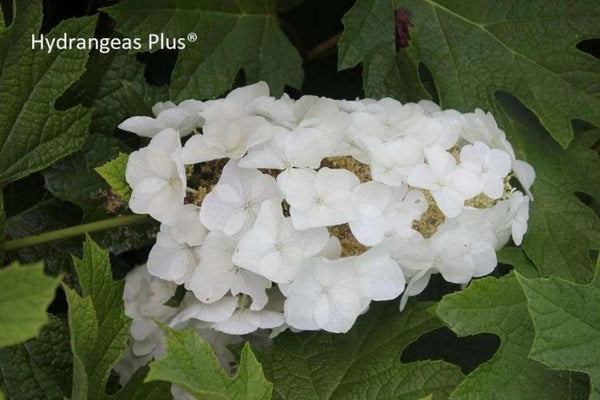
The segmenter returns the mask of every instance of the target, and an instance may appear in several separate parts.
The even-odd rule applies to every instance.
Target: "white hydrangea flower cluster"
[[[497,265],[496,252],[511,239],[519,245],[527,228],[530,187],[535,177],[532,166],[515,158],[515,153],[491,115],[478,110],[471,114],[441,109],[431,101],[402,104],[394,99],[342,101],[306,95],[295,101],[286,95],[277,99],[269,95],[269,87],[262,82],[231,91],[225,98],[203,102],[161,103],[153,108],[157,118],[133,117],[121,123],[120,128],[152,138],[148,146],[130,155],[125,176],[133,191],[129,206],[135,213],[146,213],[163,223],[145,269],[172,292],[174,285],[183,285],[189,291],[179,309],[168,309],[150,300],[143,309],[129,314],[145,329],[132,329],[136,353],[160,352],[159,347],[146,347],[145,340],[153,335],[144,318],[160,319],[174,326],[186,323],[231,335],[244,335],[260,329],[271,329],[275,334],[285,329],[347,332],[371,302],[401,298],[401,305],[425,289],[432,274],[440,274],[446,281],[465,285],[473,278],[491,273]],[[141,289],[132,283],[125,296],[126,302]],[[525,194],[511,186],[510,177],[517,178]],[[190,135],[184,145],[180,139]]]

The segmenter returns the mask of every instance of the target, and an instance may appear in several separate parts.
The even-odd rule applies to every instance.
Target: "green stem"
[[[5,252],[13,251],[58,240],[82,235],[88,233],[102,231],[119,227],[140,224],[148,220],[146,215],[130,215],[128,216],[117,217],[71,227],[44,233],[37,235],[25,237],[7,241],[4,245]]]

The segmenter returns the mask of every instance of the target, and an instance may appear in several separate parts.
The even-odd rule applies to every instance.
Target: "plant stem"
[[[4,249],[6,252],[13,251],[58,240],[82,235],[88,233],[97,232],[119,227],[140,224],[148,220],[146,215],[130,215],[107,219],[90,223],[78,225],[71,227],[44,233],[37,235],[10,240],[5,242]]]
[[[338,33],[310,50],[306,52],[305,58],[307,61],[311,61],[327,55],[335,50],[335,46],[336,47],[341,36],[341,33]]]

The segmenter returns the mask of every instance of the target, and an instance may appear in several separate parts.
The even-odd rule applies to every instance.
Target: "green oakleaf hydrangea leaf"
[[[128,159],[128,155],[120,152],[117,157],[103,165],[95,168],[96,172],[101,175],[111,188],[114,193],[120,196],[123,200],[128,201],[131,195],[131,188],[125,178],[125,172]]]
[[[73,355],[73,386],[71,400],[96,399],[129,399],[136,398],[161,399],[168,398],[169,386],[159,383],[149,384],[151,388],[141,386],[141,373],[136,374],[116,396],[110,396],[105,393],[106,384],[111,370],[128,346],[130,320],[125,316],[122,297],[123,289],[123,281],[113,281],[108,252],[100,248],[88,237],[84,243],[83,259],[74,259],[81,290],[82,297],[72,289],[64,286],[69,306],[69,321],[71,344]],[[152,397],[142,397],[151,392]]]
[[[247,342],[243,348],[237,374],[234,378],[230,378],[223,370],[209,344],[192,330],[184,331],[176,331],[163,326],[167,340],[167,353],[165,357],[151,363],[147,381],[167,381],[179,386],[198,399],[205,400],[270,400],[273,386],[264,376],[262,368]]]
[[[600,94],[597,90],[600,62],[590,55],[578,50],[575,44],[585,39],[600,36],[600,10],[594,0],[573,2],[566,0],[553,1],[551,8],[542,0],[463,1],[459,0],[360,0],[344,18],[345,30],[339,45],[339,68],[348,68],[364,61],[364,86],[368,96],[407,92],[416,93],[407,85],[413,85],[421,61],[429,68],[435,82],[442,107],[470,111],[477,107],[497,113],[499,106],[495,99],[495,92],[499,90],[510,92],[535,113],[554,138],[565,148],[573,138],[572,119],[583,119],[600,127]],[[403,6],[410,16],[408,47],[401,47],[396,51],[395,10]],[[400,90],[394,85],[405,85]]]
[[[499,279],[491,277],[473,281],[467,289],[444,297],[437,307],[437,314],[459,336],[473,335],[484,332],[496,334],[501,340],[500,346],[493,358],[470,373],[449,398],[453,400],[486,399],[504,399],[508,400],[521,399],[584,399],[588,388],[580,381],[574,382],[570,372],[553,370],[542,364],[527,357],[534,338],[533,326],[527,310],[526,299],[514,275],[510,274]]]
[[[506,111],[498,115],[502,120],[502,125],[514,146],[518,157],[533,165],[536,172],[536,179],[532,187],[534,199],[530,206],[529,228],[522,245],[527,256],[536,266],[542,277],[556,276],[580,283],[588,283],[594,275],[594,266],[589,254],[589,250],[600,250],[600,220],[597,214],[577,197],[575,193],[583,193],[600,200],[600,159],[597,152],[590,149],[600,136],[596,129],[579,133],[568,149],[564,150],[548,137],[547,133],[536,118],[528,110],[503,96],[502,103]]]
[[[114,50],[104,54],[96,52],[91,54],[88,60],[85,73],[60,99],[62,105],[67,106],[80,103],[84,106],[91,108],[92,112],[90,127],[90,132],[96,134],[111,135],[116,129],[117,125],[129,115],[143,115],[150,114],[151,108],[156,102],[168,100],[169,96],[166,87],[151,86],[145,82],[144,73],[144,65],[136,60],[136,56],[125,51]],[[136,88],[136,93],[131,94],[130,87]],[[135,135],[131,135],[131,139],[135,139]]]
[[[541,276],[538,270],[522,249],[518,247],[503,247],[497,254],[498,262],[504,264],[512,265],[515,269],[518,272],[522,275],[531,278],[537,278]]]
[[[43,262],[31,265],[21,265],[14,263],[0,270],[0,347],[13,345],[36,336],[42,326],[47,320],[46,309],[54,297],[55,290],[58,285],[58,279],[44,275]]]
[[[400,357],[405,348],[423,334],[441,326],[440,321],[426,311],[431,303],[410,302],[403,312],[399,312],[397,302],[373,303],[368,312],[362,316],[348,333],[342,335],[323,332],[283,333],[274,339],[274,347],[264,355],[264,364],[268,371],[268,377],[273,380],[276,399],[393,399],[397,400],[426,398],[431,395],[434,400],[446,400],[463,376],[458,367],[443,361],[421,361],[405,364],[400,361]]]
[[[554,368],[586,372],[590,375],[592,390],[591,399],[600,399],[600,280],[598,276],[588,285],[578,285],[558,278],[540,279],[528,279],[518,275],[518,279],[527,299],[527,304],[535,329],[535,338],[530,353],[530,357]],[[597,267],[600,268],[600,260]]]
[[[0,386],[8,398],[12,400],[35,400],[39,399],[54,400],[64,400],[64,393],[70,393],[72,377],[72,356],[70,351],[69,332],[66,321],[51,315],[49,321],[42,329],[38,337],[21,344],[1,349],[0,354]]]
[[[359,0],[349,12],[343,17],[344,32],[339,42],[338,65],[339,69],[351,68],[363,61],[363,87],[366,95],[374,98],[391,97],[404,101],[417,101],[431,97],[420,84],[418,71],[414,67],[415,60],[413,56],[407,52],[395,52],[394,35],[394,1],[374,0]]]
[[[55,161],[77,150],[83,144],[88,133],[90,111],[81,107],[75,107],[65,111],[57,111],[54,107],[54,102],[84,71],[88,53],[82,50],[57,50],[50,52],[31,49],[31,36],[37,34],[42,21],[42,2],[19,0],[14,2],[13,11],[15,15],[11,25],[6,31],[1,17],[0,20],[0,100],[1,109],[0,118],[0,185],[20,178],[46,167]],[[97,17],[87,17],[62,21],[46,38],[57,37],[65,33],[70,37],[88,37],[93,35]]]
[[[270,0],[247,0],[243,1],[229,0],[160,0],[149,3],[144,0],[126,0],[104,9],[117,23],[117,31],[126,36],[141,38],[147,51],[147,35],[161,33],[170,38],[186,38],[189,33],[197,34],[197,41],[185,43],[185,49],[180,50],[171,81],[171,100],[177,101],[189,98],[203,99],[218,96],[231,88],[238,72],[243,68],[248,82],[263,80],[267,81],[275,95],[281,94],[286,84],[299,88],[303,76],[300,56],[279,27],[275,2]]]

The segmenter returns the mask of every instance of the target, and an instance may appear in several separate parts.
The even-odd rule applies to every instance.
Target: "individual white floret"
[[[151,109],[157,118],[138,116],[130,117],[117,126],[121,129],[131,132],[143,137],[153,137],[161,131],[170,128],[176,130],[182,138],[192,133],[197,128],[201,127],[204,121],[200,114],[204,107],[204,103],[194,100],[188,100],[183,102],[178,106],[171,102],[158,103]]]
[[[257,170],[251,169],[239,168],[235,161],[231,160],[225,166],[217,184],[209,194],[204,198],[200,214],[201,221],[209,230],[220,230],[230,236],[251,227],[263,202],[269,200],[281,201],[283,197],[274,178],[263,174]]]
[[[207,101],[205,102],[197,100],[192,99],[188,99],[181,102],[177,105],[177,107],[185,110],[191,113],[197,114],[201,116],[201,114],[212,101]],[[204,119],[199,120],[203,123]],[[154,111],[154,106],[153,109]]]
[[[356,100],[338,100],[337,103],[340,111],[350,114],[358,112],[364,112],[374,114],[385,114],[385,109],[377,100],[368,98],[362,99],[357,98]]]
[[[467,124],[461,132],[461,136],[470,143],[474,143],[478,141],[485,143],[491,148],[496,148],[506,151],[514,160],[514,152],[512,146],[506,139],[505,133],[500,129],[491,113],[486,113],[480,109],[476,109],[473,113],[467,113],[463,114]]]
[[[464,123],[464,119],[461,114],[454,110],[448,110],[435,112],[416,121],[414,125],[406,128],[403,134],[405,136],[409,136],[421,143],[423,147],[438,146],[447,150],[456,144],[459,138],[462,127]]]
[[[315,257],[322,257],[329,260],[335,260],[340,258],[343,250],[340,240],[334,236],[330,236],[330,237],[326,245]],[[290,284],[281,283],[276,286],[281,292],[285,296],[287,296],[287,291],[290,286]]]
[[[369,161],[372,179],[386,184],[392,186],[400,186],[405,183],[410,172],[415,165],[422,163],[424,159],[422,143],[411,137],[402,137],[384,142],[374,137],[363,137],[360,142],[366,149]]]
[[[405,305],[408,297],[417,295],[425,289],[429,281],[431,274],[439,272],[446,281],[459,284],[468,283],[472,278],[486,275],[492,272],[497,264],[496,254],[493,246],[494,242],[494,236],[491,231],[475,230],[467,229],[456,221],[450,220],[438,228],[437,232],[429,240],[416,236],[409,239],[395,239],[393,245],[394,252],[393,256],[402,268],[408,281],[407,287],[401,300],[401,310]]]
[[[357,218],[348,224],[353,235],[359,242],[367,246],[375,246],[387,238],[398,236],[408,237],[416,233],[412,228],[413,221],[418,219],[427,210],[428,204],[424,194],[417,190],[409,190],[406,184],[399,187],[393,187],[377,182],[371,181],[360,185],[355,190],[355,195],[357,199]]]
[[[369,300],[364,291],[363,280],[353,260],[344,258],[331,261],[321,257],[313,257],[306,260],[299,273],[286,290],[285,315],[287,323],[294,328],[305,330],[315,330],[322,329],[330,332],[339,333],[347,332],[352,326],[356,319],[368,304]]]
[[[427,118],[425,111],[422,107],[414,103],[409,103],[403,104],[394,99],[389,98],[385,98],[378,101],[378,103],[385,109],[385,121],[384,121],[387,131],[386,138],[391,139],[406,135],[411,128]]]
[[[269,97],[269,89],[266,83],[260,82],[256,84],[236,89],[231,92],[223,99],[214,100],[208,103],[201,115],[206,121],[204,125],[202,134],[195,135],[188,140],[182,152],[182,159],[187,165],[222,158],[240,159],[250,147],[268,140],[272,135],[272,128],[265,118],[256,114],[256,109],[261,103],[274,101]]]
[[[359,183],[358,177],[349,171],[342,169],[332,169],[324,167],[317,172],[310,169],[289,169],[278,175],[277,182],[290,206],[290,213],[294,227],[298,229],[304,229],[335,225],[346,223],[354,218],[354,203],[353,190]]]
[[[193,236],[179,236],[179,240],[172,234],[172,228],[164,224],[162,224],[155,243],[148,257],[147,267],[149,272],[153,275],[178,284],[182,284],[188,281],[200,261],[200,245],[206,236],[206,231],[202,230]]]
[[[261,310],[268,301],[265,290],[271,286],[271,281],[261,276],[234,265],[232,256],[237,246],[237,242],[220,231],[212,231],[207,236],[200,250],[200,263],[194,271],[190,279],[186,282],[185,287],[193,292],[198,299],[205,303],[213,303],[221,299],[230,291],[234,296],[240,293],[248,294],[252,299],[251,310]]]
[[[394,258],[401,266],[408,276],[416,276],[419,271],[429,270],[441,273],[446,281],[459,284],[468,283],[472,278],[489,274],[497,264],[496,254],[493,246],[494,236],[491,231],[484,233],[466,229],[455,221],[450,220],[441,225],[438,230],[431,238],[427,239],[417,236],[407,239],[399,239],[393,241]],[[423,272],[419,277],[424,277]]]
[[[223,322],[230,318],[237,307],[238,303],[238,298],[233,296],[225,296],[216,302],[208,304],[198,300],[192,292],[187,292],[180,306],[177,310],[177,314],[169,321],[169,326],[180,329],[186,327],[189,321],[194,320],[212,323]]]
[[[185,243],[191,246],[197,246],[201,245],[209,231],[202,224],[200,220],[200,208],[193,204],[186,204],[181,211],[175,224],[170,226],[170,233],[175,240],[180,243]]]
[[[524,161],[515,159],[513,162],[512,169],[514,176],[518,179],[528,196],[533,200],[533,196],[530,190],[530,188],[533,183],[535,179],[535,172],[532,166],[528,163]]]
[[[166,102],[158,102],[154,105],[153,105],[151,109],[153,114],[156,116],[160,113],[165,110],[170,109],[177,107],[177,106],[174,102],[168,101],[164,101]]]
[[[149,214],[161,223],[174,224],[183,205],[186,187],[186,178],[184,164],[179,160],[181,144],[178,132],[170,128],[162,131],[153,138],[148,146],[132,153],[129,157],[126,169],[126,179],[132,190],[129,206],[133,212],[140,214]]]
[[[216,121],[231,120],[237,120],[245,117],[257,115],[256,111],[258,106],[262,103],[274,100],[269,97],[269,88],[267,84],[261,81],[261,82],[232,90],[225,98],[214,100],[208,103],[206,107],[201,114],[206,121],[207,125]]]
[[[366,137],[374,137],[383,141],[386,137],[387,131],[382,115],[365,112],[357,112],[349,116],[343,117],[349,119],[346,129],[344,129],[344,134],[337,149],[331,154],[335,156],[351,156],[363,163],[369,164],[369,157],[362,139]]]
[[[274,131],[270,124],[263,117],[255,116],[249,116],[240,119],[215,121],[205,125],[203,130],[203,134],[198,134],[191,137],[186,143],[182,151],[182,161],[186,164],[193,164],[223,158],[239,159],[244,156],[247,150],[251,147],[266,141],[273,135]]]
[[[285,318],[283,313],[274,311],[267,310],[253,311],[249,309],[237,309],[234,313],[228,320],[214,324],[213,325],[213,329],[225,333],[233,335],[241,335],[248,334],[257,330],[258,329],[271,329],[279,327],[285,323]]]
[[[152,106],[152,111],[155,116],[158,116],[162,112],[169,109],[178,108],[185,110],[190,113],[200,115],[212,101],[203,102],[198,100],[190,99],[181,102],[177,105],[170,101],[163,102],[159,102]],[[201,125],[197,126],[201,128]]]
[[[125,311],[125,315],[135,320],[144,319],[154,319],[160,321],[165,321],[177,312],[175,308],[164,305],[175,293],[177,285],[171,282],[160,279],[150,274],[144,265],[136,267],[126,275],[123,296]]]
[[[466,145],[461,149],[460,156],[461,166],[473,172],[478,178],[480,191],[492,199],[498,199],[504,194],[504,178],[509,174],[511,167],[511,160],[509,154],[502,150],[498,149],[490,149],[487,145],[482,142],[477,141],[471,145]]]
[[[139,357],[150,355],[154,359],[163,357],[166,352],[166,341],[165,336],[161,329],[156,324],[153,320],[147,319],[140,320],[133,320],[130,329],[130,334],[132,339],[131,348],[133,354]]]
[[[512,169],[515,175],[527,193],[531,196],[529,189],[535,178],[535,172],[532,166],[521,160],[517,160],[512,146],[506,139],[505,133],[500,129],[491,113],[484,113],[481,109],[476,109],[474,113],[467,113],[463,115],[467,122],[461,134],[463,138],[472,143],[480,141],[486,144],[491,148],[496,148],[504,151],[509,154],[512,162]]]
[[[296,101],[292,100],[285,93],[282,98],[271,102],[265,102],[258,107],[258,112],[268,118],[275,124],[296,132],[299,135],[308,134],[310,130],[324,134],[330,132],[335,128],[339,114],[339,109],[335,100],[322,97],[312,96],[303,96]]]
[[[408,283],[402,295],[400,302],[399,310],[402,311],[405,307],[407,303],[409,298],[417,295],[423,292],[429,283],[433,271],[430,269],[414,270],[410,270],[404,269],[405,277]]]
[[[513,240],[516,245],[521,245],[523,237],[528,228],[529,210],[529,198],[520,192],[516,191],[512,193],[510,200],[510,207],[513,218],[511,225],[511,233]]]
[[[313,148],[314,152],[310,150],[308,145],[301,149],[297,147],[298,144],[285,128],[279,127],[273,128],[273,136],[271,140],[256,146],[251,149],[245,157],[240,160],[239,166],[243,168],[254,168],[283,169],[295,167],[303,167],[318,168],[325,152],[317,148]]]
[[[430,100],[420,100],[417,104],[420,108],[423,113],[428,116],[431,115],[435,114],[436,112],[440,112],[441,110],[440,106],[434,102]]]
[[[329,240],[325,246],[316,256],[324,257],[331,260],[335,259],[340,258],[343,250],[340,240],[334,236],[330,236]]]
[[[391,300],[397,298],[404,290],[406,281],[402,269],[392,257],[390,252],[387,246],[379,246],[369,250],[354,259],[359,273],[363,282],[364,291],[367,297],[376,301]]]
[[[254,332],[259,329],[273,329],[278,328],[285,324],[285,318],[283,312],[284,301],[285,299],[277,287],[273,287],[267,291],[269,300],[262,310],[254,310],[246,308],[245,300],[243,296],[241,297],[239,307],[230,318],[224,321],[210,325],[215,330],[232,335],[244,335]]]
[[[528,227],[529,209],[529,200],[528,196],[524,196],[520,191],[513,191],[508,199],[496,204],[492,209],[487,210],[491,228],[496,235],[496,248],[498,250],[506,244],[511,236],[516,245],[520,245]]]
[[[284,95],[282,99],[262,104],[258,111],[266,116],[278,127],[274,131],[272,140],[250,149],[247,155],[240,161],[240,166],[247,168],[270,168],[281,169],[293,167],[318,167],[321,160],[333,152],[337,147],[341,139],[346,121],[342,117],[334,100],[312,96],[304,96],[295,102]]]
[[[312,256],[321,251],[328,242],[329,234],[326,228],[316,228],[299,231],[294,228],[289,218],[283,216],[281,205],[279,201],[266,201],[262,205],[257,218],[251,230],[243,235],[233,256],[233,260],[235,264],[278,283],[289,283],[296,274],[304,258]]]
[[[457,168],[455,159],[447,152],[440,147],[436,146],[432,146],[425,149],[425,156],[427,163],[418,165],[413,169],[408,177],[408,184],[415,187],[429,190],[436,203],[445,216],[452,218],[458,216],[464,205],[464,201],[474,196],[479,193],[479,182],[476,175],[471,171],[465,168]]]

